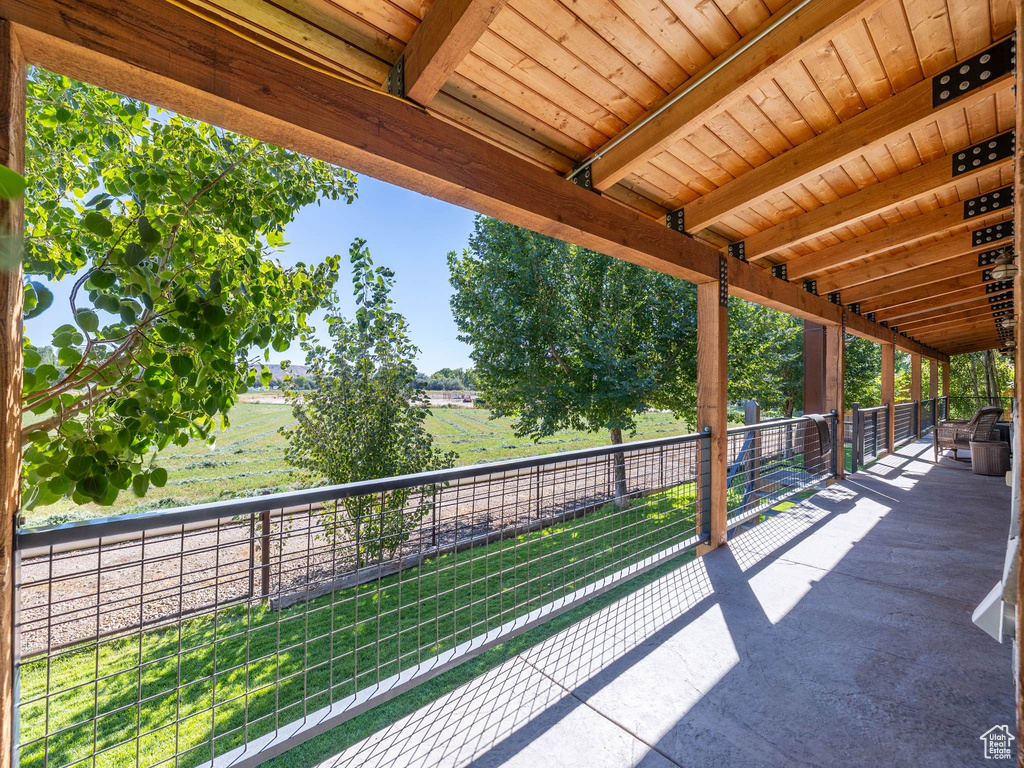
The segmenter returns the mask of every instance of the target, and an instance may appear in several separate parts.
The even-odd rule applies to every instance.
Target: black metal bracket
[[[992,273],[992,269],[986,269],[982,271],[982,282],[989,282],[993,280]]]
[[[724,256],[720,255],[719,260],[719,298],[720,306],[727,307],[729,295],[728,286],[728,259]]]
[[[816,280],[807,280],[803,282],[803,290],[814,295],[817,295],[817,287]]]
[[[592,170],[590,164],[576,171],[571,177],[572,183],[594,193],[600,194],[599,190],[594,189],[592,182]]]
[[[1013,71],[1015,67],[1015,36],[1011,35],[980,53],[932,77],[933,107],[936,108],[982,86],[991,79],[997,78]]]
[[[1012,186],[1007,186],[964,201],[964,219],[970,219],[980,215],[1012,205],[1014,196]]]
[[[972,247],[976,247],[991,242],[1014,236],[1014,222],[1010,220],[982,228],[978,230],[972,231]]]
[[[985,285],[986,293],[988,294],[1005,292],[1012,289],[1012,281],[1006,280],[1002,281],[991,282]]]
[[[787,264],[779,264],[771,266],[771,272],[773,276],[779,279],[784,280],[788,280],[787,273]]]
[[[841,305],[841,297],[840,292],[830,292],[827,298],[830,303],[838,305]]]
[[[727,248],[728,254],[744,262],[747,261],[745,254],[745,245],[743,241],[729,244]]]
[[[870,312],[865,314],[865,318],[874,323],[875,319],[875,312]],[[858,306],[857,304],[858,308],[859,310],[859,304]]]
[[[860,303],[852,303],[847,307],[853,314],[860,315]]]
[[[685,227],[685,210],[682,208],[666,213],[666,226],[680,233],[688,236]]]
[[[402,98],[405,98],[404,81],[404,55],[401,55],[391,68],[387,77],[386,84],[386,90],[388,94]]]
[[[960,175],[995,162],[1012,157],[1015,145],[1015,138],[1014,131],[1010,130],[990,139],[974,145],[962,151],[954,153],[952,157],[952,174],[954,178]]]
[[[1000,295],[992,295],[988,296],[989,305],[999,305],[995,308],[1011,307],[1013,296],[1011,291]]]
[[[879,321],[879,323],[878,324],[885,328],[887,328],[890,326],[889,325],[887,321]]]
[[[978,256],[978,267],[990,266],[994,264],[999,256],[1003,254],[1006,250],[1005,246],[987,251],[980,252]]]

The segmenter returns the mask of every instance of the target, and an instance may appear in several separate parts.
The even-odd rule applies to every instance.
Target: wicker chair
[[[969,450],[971,441],[986,441],[994,439],[996,434],[995,425],[1003,413],[1003,409],[998,406],[984,406],[978,410],[970,420],[962,420],[940,421],[933,430],[933,445],[935,460],[938,461],[940,451],[952,449],[954,461],[957,459],[957,453],[958,449]]]

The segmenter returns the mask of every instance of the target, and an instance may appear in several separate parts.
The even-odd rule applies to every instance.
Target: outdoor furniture
[[[981,475],[1003,476],[1010,469],[1009,444],[1002,441],[970,441],[970,448],[973,473]]]
[[[970,443],[974,441],[983,442],[992,440],[995,432],[994,426],[1004,412],[1001,406],[989,406],[981,407],[969,421],[958,420],[942,421],[938,423],[933,431],[933,447],[935,461],[938,461],[940,450],[953,450],[953,460],[957,460],[957,450],[970,450]]]

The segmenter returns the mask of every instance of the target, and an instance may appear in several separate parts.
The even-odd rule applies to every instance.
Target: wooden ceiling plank
[[[469,53],[507,0],[435,0],[413,34],[402,55],[404,88],[404,93],[407,98],[425,106],[429,104]]]
[[[915,303],[921,300],[939,297],[962,290],[982,285],[982,280],[980,274],[969,274],[935,283],[930,283],[887,294],[860,302],[862,312],[877,312]]]
[[[843,304],[860,303],[880,299],[888,295],[918,286],[923,286],[961,276],[981,272],[989,266],[979,266],[977,254],[968,253],[932,264],[903,272],[899,274],[868,282],[841,292]]]
[[[744,239],[745,254],[748,260],[754,261],[777,251],[904,202],[948,188],[988,171],[998,165],[1009,164],[1012,159],[1009,155],[988,165],[969,169],[957,176],[953,176],[957,151],[865,188]]]
[[[694,233],[710,226],[724,217],[775,191],[786,189],[863,153],[868,145],[889,141],[929,123],[946,111],[962,110],[987,99],[1000,90],[1009,88],[1013,81],[1012,71],[991,78],[978,87],[937,107],[933,105],[933,85],[931,79],[922,80],[875,106],[863,111],[831,130],[822,133],[686,206],[685,215],[687,230]]]
[[[878,310],[874,312],[875,320],[887,322],[891,325],[898,325],[899,321],[903,318],[934,309],[942,309],[974,299],[987,298],[991,295],[986,293],[985,286],[979,283],[978,285],[954,291],[938,296],[930,297],[922,300]]]
[[[649,119],[645,116],[628,129],[631,133],[592,164],[593,185],[600,190],[609,188],[633,170],[690,132],[710,115],[728,107],[754,89],[771,80],[772,76],[820,46],[822,41],[851,25],[871,9],[882,4],[883,0],[867,0],[862,3],[852,3],[848,0],[818,0],[801,9],[733,58],[728,58],[767,29],[775,19],[798,5],[799,0],[794,0],[784,9],[732,46],[708,66],[713,69],[720,62],[725,62],[695,86],[683,85],[667,97],[657,114]]]

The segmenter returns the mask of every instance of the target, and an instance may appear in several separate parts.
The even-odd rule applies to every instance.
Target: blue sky
[[[420,370],[431,373],[442,367],[469,367],[469,347],[458,341],[449,303],[451,292],[446,261],[447,252],[464,250],[473,226],[473,212],[364,176],[359,176],[358,199],[349,206],[339,200],[305,207],[285,232],[289,243],[278,256],[286,266],[299,261],[315,263],[336,252],[343,257],[338,292],[346,315],[351,316],[353,307],[348,271],[348,248],[357,236],[366,239],[375,264],[388,266],[396,272],[395,307],[408,318],[411,336],[421,351],[417,364]],[[73,280],[69,279],[53,286],[54,305],[39,317],[26,322],[26,332],[35,344],[48,344],[55,328],[71,320],[67,302]],[[304,362],[297,344],[286,353],[271,353],[272,363],[288,358],[294,363]],[[314,317],[316,326],[323,329],[322,318]]]

